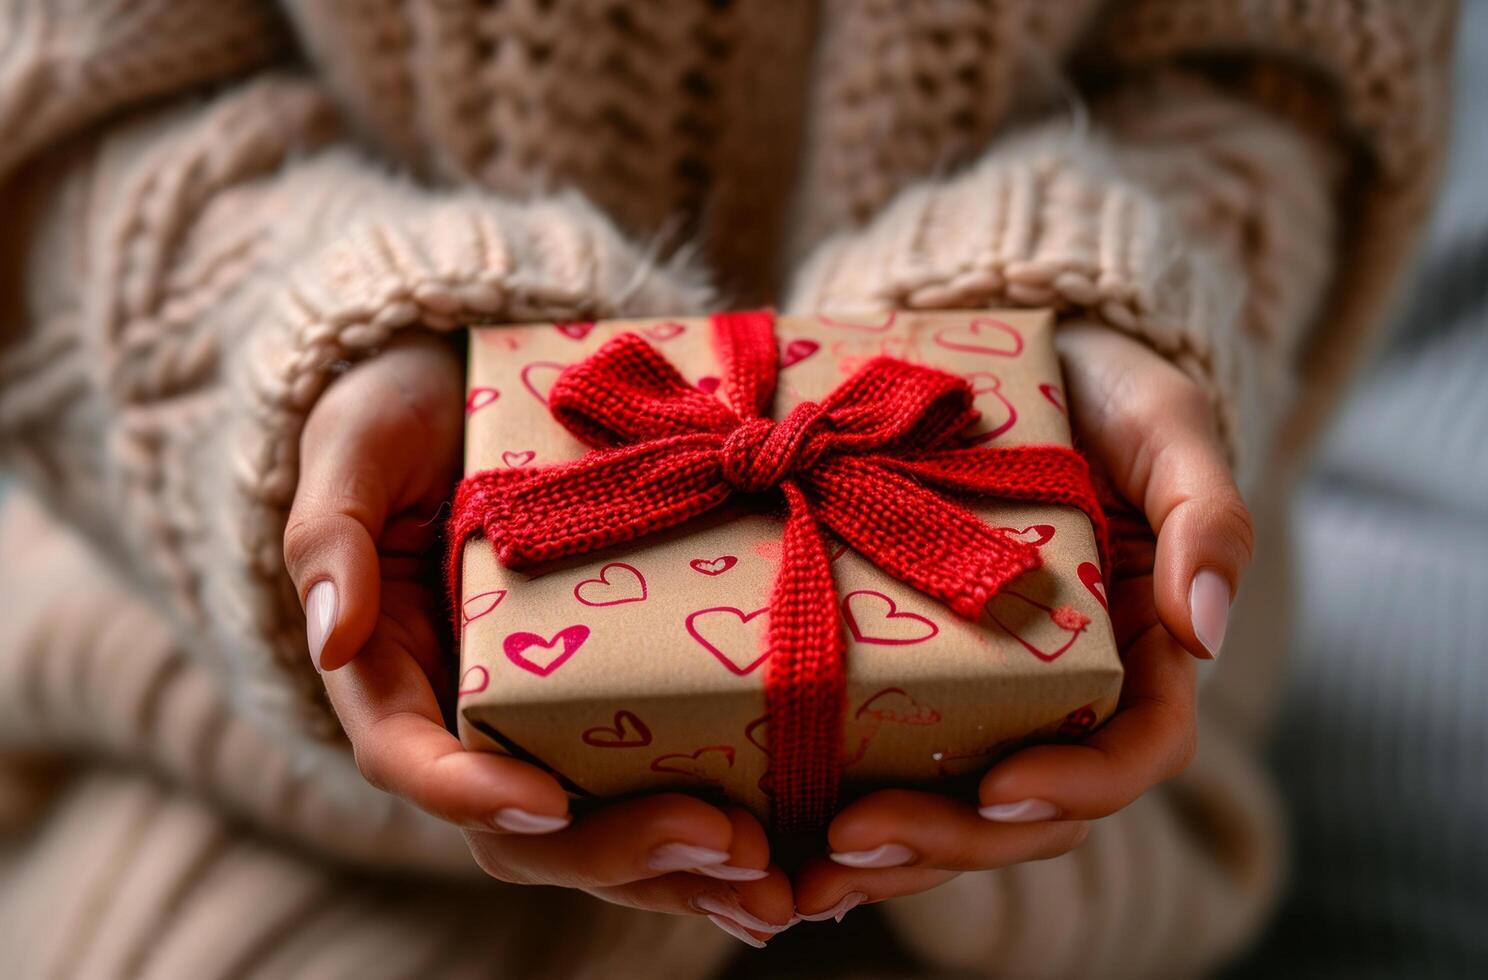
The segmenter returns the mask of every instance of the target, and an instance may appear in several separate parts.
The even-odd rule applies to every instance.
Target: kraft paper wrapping
[[[463,555],[459,729],[466,746],[513,754],[554,772],[574,795],[604,797],[665,788],[722,792],[764,816],[769,802],[760,787],[769,755],[764,699],[766,607],[778,566],[782,506],[766,500],[731,505],[664,534],[529,574],[503,568],[485,539],[471,540]],[[925,785],[976,772],[1025,740],[1079,735],[1098,725],[1115,706],[1123,673],[1107,615],[1093,531],[1083,513],[1065,507],[974,502],[978,515],[1042,545],[1045,567],[1016,580],[974,623],[890,577],[832,538],[828,544],[846,632],[849,685],[842,740],[845,791],[885,785]],[[1070,442],[1050,313],[1021,310],[884,315],[878,318],[781,317],[776,325],[782,357],[774,417],[805,399],[820,399],[872,356],[886,354],[961,374],[972,384],[983,419],[974,430],[990,445]],[[479,328],[471,332],[465,471],[553,464],[588,451],[549,415],[545,397],[558,373],[622,331],[636,331],[705,391],[716,388],[718,369],[707,318]]]

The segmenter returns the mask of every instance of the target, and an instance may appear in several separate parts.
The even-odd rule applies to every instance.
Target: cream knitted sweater
[[[345,859],[406,868],[468,868],[458,835],[381,796],[357,780],[304,651],[304,622],[279,553],[302,420],[330,379],[404,329],[452,330],[472,322],[693,311],[712,303],[776,301],[793,310],[1048,304],[1137,335],[1192,374],[1210,394],[1240,472],[1273,495],[1286,484],[1274,434],[1295,445],[1358,360],[1424,212],[1437,168],[1444,119],[1450,0],[1112,0],[898,3],[891,0],[656,0],[444,0],[23,0],[0,3],[0,457],[93,543],[187,666],[122,678],[105,693],[122,719],[190,679],[192,711],[240,735],[236,765],[271,765],[261,787],[161,739],[111,736],[96,707],[38,695],[23,666],[1,670],[0,746],[84,745],[167,775],[237,816]],[[1276,819],[1250,749],[1264,721],[1276,647],[1246,622],[1244,596],[1228,658],[1204,705],[1201,756],[1188,776],[1102,824],[1075,856],[958,882],[889,910],[917,951],[940,961],[1018,976],[1196,972],[1212,966],[1255,928],[1278,879]],[[0,630],[0,664],[44,655],[65,604],[42,590]],[[1265,531],[1272,516],[1264,493],[1253,500]]]

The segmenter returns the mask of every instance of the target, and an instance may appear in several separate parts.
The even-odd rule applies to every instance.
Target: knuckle
[[[314,519],[296,518],[290,520],[285,529],[282,545],[285,562],[292,575],[297,574],[317,552],[325,534],[320,522]]]
[[[393,792],[393,782],[384,753],[374,745],[362,744],[353,744],[353,754],[356,767],[366,782],[375,788],[384,792]]]

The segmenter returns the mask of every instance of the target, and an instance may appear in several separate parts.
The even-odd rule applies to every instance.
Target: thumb
[[[1144,345],[1105,328],[1080,325],[1064,343],[1074,423],[1122,496],[1141,508],[1157,539],[1153,573],[1154,602],[1162,624],[1191,654],[1203,658],[1217,657],[1226,631],[1230,604],[1250,563],[1254,541],[1252,521],[1229,468],[1209,400],[1189,377]]]

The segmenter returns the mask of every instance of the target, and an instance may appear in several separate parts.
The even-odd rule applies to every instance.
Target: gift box
[[[874,787],[935,785],[986,769],[1000,755],[1031,740],[1077,737],[1097,726],[1115,707],[1123,672],[1105,606],[1099,516],[1082,462],[1074,455],[1048,311],[1015,310],[792,317],[767,314],[475,328],[470,335],[466,471],[451,527],[460,659],[458,726],[466,746],[513,755],[551,772],[578,798],[670,789],[722,794],[791,830],[820,823],[841,797]]]

